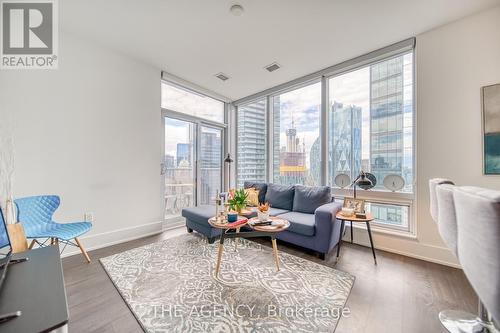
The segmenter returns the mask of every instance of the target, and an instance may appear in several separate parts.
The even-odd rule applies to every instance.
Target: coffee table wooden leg
[[[279,258],[278,254],[277,243],[275,238],[272,238],[272,245],[275,259],[276,265],[278,271],[280,270],[279,265]]]
[[[219,244],[218,252],[218,256],[216,265],[216,269],[215,276],[218,277],[218,275],[220,267],[222,257],[223,249],[223,244],[221,241]]]
[[[235,252],[237,249],[237,247],[239,240],[236,236],[236,238],[234,238],[235,248]],[[237,228],[236,231],[236,233],[239,233],[240,232],[240,228]]]

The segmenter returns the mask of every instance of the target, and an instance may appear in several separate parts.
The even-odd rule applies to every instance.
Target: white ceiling
[[[415,35],[454,20],[499,4],[500,0],[240,0],[236,1],[218,0],[84,0],[59,0],[60,21],[62,29],[106,45],[156,66],[161,69],[232,99],[238,99],[307,74]],[[233,3],[240,3],[245,9],[244,15],[237,17],[228,12]],[[284,66],[279,70],[269,74],[263,67],[275,61]],[[213,76],[221,71],[230,76],[230,80],[223,82]]]

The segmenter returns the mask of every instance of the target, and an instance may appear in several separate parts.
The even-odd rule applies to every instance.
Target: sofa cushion
[[[268,185],[265,183],[259,183],[255,182],[245,181],[244,183],[244,187],[245,189],[250,188],[254,188],[258,190],[259,190],[259,201],[260,203],[264,203],[266,199],[266,194]]]
[[[182,216],[191,221],[194,222],[202,224],[207,224],[208,226],[208,219],[214,216],[215,216],[215,206],[209,205],[199,205],[201,206],[185,208],[182,211]]]
[[[295,191],[293,205],[293,211],[311,214],[313,214],[318,207],[331,202],[331,188],[328,186],[311,186],[295,185]]]
[[[267,191],[265,199],[271,206],[271,207],[283,209],[291,211],[293,207],[294,193],[294,186],[287,186],[275,184],[268,184]]]
[[[269,215],[271,216],[275,216],[286,213],[290,212],[291,211],[277,208],[270,207],[269,211]]]
[[[313,236],[315,233],[315,214],[309,214],[297,212],[289,212],[284,214],[279,215],[279,218],[287,219],[290,223],[290,227],[286,230],[288,231],[306,236]]]

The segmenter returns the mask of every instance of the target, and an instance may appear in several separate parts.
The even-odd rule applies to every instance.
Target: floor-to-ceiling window
[[[182,209],[199,204],[213,204],[217,192],[223,190],[223,165],[225,118],[225,103],[183,87],[162,81],[161,85],[162,95],[162,113],[164,125],[164,158],[162,171],[164,184],[165,218],[167,222],[179,221]]]
[[[349,72],[329,78],[329,102],[327,110],[329,114],[328,149],[329,173],[329,184],[335,187],[334,179],[339,174],[347,174],[353,181],[361,171],[373,173],[378,183],[371,191],[388,191],[384,186],[384,179],[390,175],[402,176],[406,184],[400,192],[413,193],[413,53],[409,52],[367,65]],[[367,207],[371,210],[379,224],[408,229],[409,213],[408,204],[386,204],[369,202]]]
[[[317,82],[300,88],[276,95],[272,97],[273,155],[273,182],[286,185],[302,184],[307,185],[320,185],[320,126],[321,104],[321,83]]]
[[[372,173],[376,178],[376,186],[368,191],[358,190],[358,197],[366,199],[366,208],[376,216],[375,225],[392,231],[413,232],[414,198],[414,75],[413,53],[414,39],[410,39],[381,50],[324,70],[295,81],[280,86],[235,102],[238,114],[237,123],[237,173],[238,185],[242,185],[244,181],[269,181],[281,184],[330,185],[337,199],[352,195],[352,187],[338,188],[334,180],[337,175],[346,174],[352,183],[362,171]],[[386,180],[396,177],[403,177],[404,187],[394,190]]]

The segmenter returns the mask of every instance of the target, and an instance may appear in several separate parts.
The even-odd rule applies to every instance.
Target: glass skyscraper
[[[266,104],[266,100],[264,99],[238,108],[238,115],[237,130],[238,136],[237,165],[237,186],[242,188],[245,181],[266,182]]]
[[[330,143],[330,164],[332,179],[341,173],[346,173],[353,179],[358,175],[361,170],[361,164],[362,158],[361,154],[362,144],[361,136],[362,132],[362,108],[354,105],[345,105],[342,103],[334,102],[331,108],[330,121]]]
[[[200,149],[201,157],[200,155],[201,188],[200,187],[201,195],[201,204],[211,204],[215,198],[217,191],[222,191],[221,176],[221,171],[222,157],[221,153],[222,141],[220,130],[216,129],[204,128],[201,132]]]
[[[190,163],[191,159],[191,145],[186,143],[178,143],[177,145],[176,158],[177,166],[179,166],[180,165],[182,161],[187,161],[183,163]]]
[[[412,88],[413,83],[412,74],[412,59],[410,54],[393,58],[370,66],[370,120],[371,132],[370,162],[371,172],[377,177],[377,188],[383,188],[383,180],[387,175],[394,174],[402,176],[405,180],[406,185],[404,190],[411,191],[413,186],[412,133],[413,118],[412,105],[413,101]],[[384,223],[404,226],[408,224],[408,208],[404,206],[395,206],[380,204],[371,204],[371,209],[378,220]]]
[[[377,179],[382,180],[389,174],[402,174],[402,162],[403,156],[402,152],[403,86],[402,81],[403,66],[401,56],[388,61],[382,62],[371,66],[370,73],[370,80],[371,96],[370,100],[371,108],[371,152],[370,156],[371,162],[371,172],[375,175]]]

